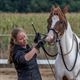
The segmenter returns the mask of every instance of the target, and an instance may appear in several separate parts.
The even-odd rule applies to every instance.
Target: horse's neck
[[[71,29],[71,27],[69,23],[68,24],[67,29],[64,33],[63,37],[61,39],[61,44],[63,51],[64,55],[65,54],[70,51],[70,50],[72,46],[73,33]]]

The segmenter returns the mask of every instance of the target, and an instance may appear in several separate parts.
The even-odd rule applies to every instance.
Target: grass
[[[31,24],[32,24],[33,21],[35,27],[38,32],[45,33],[47,29],[47,19],[49,15],[48,13],[31,13],[25,14],[13,13],[15,14],[9,13],[1,13],[0,16],[0,34],[9,34],[13,28],[18,26],[19,27],[25,28],[23,29],[27,32],[25,33],[32,34],[34,33],[34,31]],[[80,13],[68,13],[66,16],[71,25],[74,32],[79,36],[80,36]]]
[[[31,24],[32,24],[32,21],[34,23],[36,30],[42,32],[46,31],[46,26],[47,26],[46,22],[47,24],[46,20],[48,16],[48,14],[38,14],[40,13],[36,14],[35,13],[31,14],[33,13],[29,14],[12,14],[10,13],[6,14],[8,13],[4,13],[2,14],[1,12],[0,17],[0,26],[1,30],[0,28],[0,33],[4,34],[2,33],[6,34],[5,33],[9,34],[13,28],[13,27],[20,26],[18,27],[23,27],[25,29],[26,33],[33,34],[34,32],[34,31]]]
[[[34,31],[32,25],[31,25],[33,21],[35,27],[38,32],[45,33],[47,32],[47,19],[49,15],[49,13],[31,13],[25,14],[13,13],[15,14],[9,13],[0,13],[0,34],[10,34],[10,33],[14,27],[21,27],[25,29],[23,30],[25,30],[27,34],[34,34]],[[80,13],[67,13],[66,15],[67,19],[71,25],[73,31],[79,36],[80,36]],[[4,50],[4,52],[1,53],[5,56],[5,50],[7,50],[7,49],[9,42],[9,38],[6,36],[0,36],[0,48],[3,52]],[[29,41],[30,45],[33,41],[33,36],[29,36],[29,40],[30,39]],[[44,58],[45,54],[43,57],[43,53],[41,50],[42,55],[40,54],[38,55],[42,57],[40,58]]]
[[[80,13],[70,13],[72,14],[67,14],[67,18],[69,22],[71,25],[73,31],[80,37]]]

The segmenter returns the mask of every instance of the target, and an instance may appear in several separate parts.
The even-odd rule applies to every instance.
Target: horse
[[[80,40],[78,36],[72,31],[71,26],[68,20],[67,19],[65,14],[66,14],[68,9],[67,8],[65,5],[64,9],[62,9],[58,6],[54,6],[56,7],[52,7],[51,10],[48,20],[48,31],[47,35],[45,39],[46,42],[51,43],[55,43],[57,47],[58,51],[58,52],[55,62],[54,66],[56,67],[54,67],[55,73],[55,79],[58,80],[80,80]]]

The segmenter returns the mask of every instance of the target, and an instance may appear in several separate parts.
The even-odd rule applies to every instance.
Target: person
[[[22,29],[18,28],[14,28],[16,29],[13,29],[11,33],[10,48],[9,63],[14,63],[15,68],[17,72],[18,78],[18,80],[42,80],[41,75],[39,71],[39,70],[36,58],[37,57],[38,49],[43,45],[44,45],[43,41],[41,40],[38,42],[37,37],[39,36],[34,37],[36,38],[35,39],[38,43],[37,43],[35,47],[30,48],[29,44],[28,46],[28,40],[27,42],[28,38],[27,35],[25,33]]]

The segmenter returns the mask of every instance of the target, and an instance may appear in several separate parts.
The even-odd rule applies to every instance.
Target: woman
[[[38,66],[36,59],[36,56],[38,52],[38,50],[43,44],[44,46],[43,41],[39,41],[39,42],[36,46],[31,49],[28,44],[27,40],[28,38],[23,30],[19,28],[16,28],[15,30],[14,28],[11,34],[10,47],[10,52],[9,61],[10,63],[14,63],[15,68],[17,72],[18,78],[18,80],[42,80],[41,77]]]

